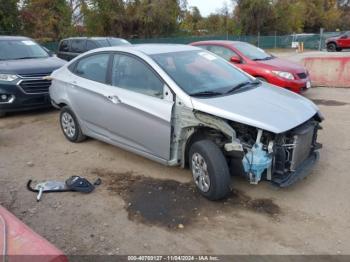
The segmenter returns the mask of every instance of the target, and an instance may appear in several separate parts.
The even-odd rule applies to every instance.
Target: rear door
[[[110,61],[111,53],[102,52],[86,56],[80,59],[75,63],[74,63],[70,69],[73,74],[67,75],[67,80],[68,84],[67,91],[71,105],[70,105],[84,128],[88,130],[89,133],[93,133],[99,136],[107,139],[109,137],[109,133],[104,122],[108,121],[105,114],[106,108],[110,103],[107,97],[109,93],[109,87],[107,79],[108,66]]]

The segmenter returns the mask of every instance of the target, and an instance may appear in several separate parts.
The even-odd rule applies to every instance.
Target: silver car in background
[[[231,174],[244,174],[252,185],[262,180],[268,180],[282,187],[288,186],[307,175],[318,159],[318,149],[322,147],[317,141],[317,135],[322,117],[317,107],[308,99],[293,93],[259,81],[233,66],[221,58],[196,47],[180,45],[137,45],[125,47],[112,47],[93,50],[78,57],[52,74],[52,83],[50,93],[53,105],[61,110],[60,123],[64,134],[70,142],[82,142],[86,136],[95,138],[128,150],[169,166],[189,166],[192,172],[194,181],[200,193],[211,200],[221,199],[230,193]]]

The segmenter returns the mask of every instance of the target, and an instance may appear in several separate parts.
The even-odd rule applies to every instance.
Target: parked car
[[[94,49],[104,47],[113,46],[128,45],[132,44],[126,40],[121,38],[107,37],[73,37],[61,40],[58,47],[57,56],[65,60],[69,61],[84,52]]]
[[[283,187],[287,186],[306,176],[318,158],[317,134],[322,117],[316,105],[309,100],[296,94],[259,81],[215,55],[197,47],[181,45],[137,45],[128,47],[116,47],[97,49],[80,56],[52,74],[52,83],[50,90],[53,105],[61,110],[59,122],[66,138],[72,142],[81,142],[88,136],[104,141],[170,166],[189,166],[192,171],[194,181],[200,193],[212,200],[223,198],[230,193],[231,174],[241,170],[252,184],[256,184],[264,178]]]
[[[348,31],[337,36],[331,37],[326,40],[326,43],[327,51],[332,52],[338,51],[342,51],[342,49],[349,49],[350,47],[350,31]]]
[[[64,255],[62,251],[58,249],[45,239],[36,233],[11,213],[0,205],[0,246],[2,261],[13,261],[32,262],[36,261],[45,262],[68,262],[68,258]]]
[[[284,59],[278,58],[251,44],[237,41],[204,41],[192,43],[191,45],[203,48],[220,56],[251,75],[261,80],[286,89],[299,93],[311,87],[311,81],[307,70],[302,66]]]
[[[30,38],[15,36],[0,36],[0,116],[4,116],[7,112],[20,111],[47,107],[51,106],[48,92],[51,82],[42,78],[48,76],[55,70],[64,65],[66,62],[50,54],[42,47]]]

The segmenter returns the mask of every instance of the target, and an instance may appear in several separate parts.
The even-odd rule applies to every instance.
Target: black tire
[[[209,140],[201,140],[194,143],[191,147],[189,153],[189,160],[190,168],[192,172],[194,181],[196,185],[198,190],[202,195],[208,199],[213,201],[222,199],[228,196],[231,191],[230,184],[231,186],[231,178],[227,162],[222,152],[218,146],[213,142]],[[207,177],[210,182],[208,191],[203,191],[200,187],[196,182],[193,165],[194,164],[192,160],[199,156],[203,158],[205,162],[207,171]],[[197,182],[200,180],[198,178]]]
[[[83,134],[78,121],[75,115],[71,109],[66,106],[61,109],[60,116],[60,124],[62,131],[65,136],[70,142],[77,143],[84,141],[87,137]],[[74,133],[72,128],[70,131],[66,131],[68,130],[64,127],[64,122],[67,122],[74,125]],[[64,117],[68,117],[68,119],[63,119]]]
[[[331,43],[327,44],[327,51],[329,52],[333,52],[337,51],[337,45],[334,43]]]

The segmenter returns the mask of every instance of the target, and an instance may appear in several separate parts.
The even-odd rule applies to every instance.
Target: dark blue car
[[[4,116],[8,112],[20,111],[34,109],[50,107],[49,89],[51,82],[43,78],[49,76],[52,72],[65,64],[65,61],[52,55],[46,50],[30,38],[16,36],[0,36],[0,116]]]

